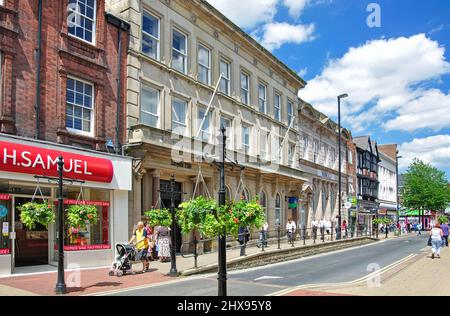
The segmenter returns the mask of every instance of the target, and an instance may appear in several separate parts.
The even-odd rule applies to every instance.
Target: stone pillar
[[[141,185],[143,177],[143,173],[136,173],[133,178],[133,207],[131,210],[129,218],[130,231],[133,232],[132,231],[134,227],[141,219],[141,206],[142,208],[141,198],[142,194],[141,189]]]
[[[160,197],[160,192],[157,191],[160,190],[160,181],[161,171],[159,170],[153,170],[155,171],[151,172],[152,180],[152,195],[151,199],[152,203],[152,206],[157,207],[161,207],[158,205],[156,205],[158,201],[159,195]]]

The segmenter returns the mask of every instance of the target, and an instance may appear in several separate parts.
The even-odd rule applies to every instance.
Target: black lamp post
[[[64,241],[64,227],[63,198],[63,176],[64,160],[62,156],[58,156],[58,176],[59,174],[58,183],[58,277],[55,290],[57,294],[64,294],[67,292],[64,277],[64,247],[63,249]]]
[[[338,240],[340,240],[341,230],[341,214],[342,200],[342,196],[341,179],[342,175],[341,174],[341,122],[340,124],[341,116],[340,107],[341,99],[348,97],[348,94],[342,94],[337,97],[338,101],[338,165],[339,163],[338,179],[339,203],[338,210],[338,232],[336,238]]]
[[[226,232],[224,231],[219,235],[218,240],[219,247],[218,256],[218,263],[219,267],[218,272],[218,296],[227,296],[227,282],[226,259]],[[220,178],[218,198],[219,198],[219,206],[223,206],[226,202],[225,191],[225,167],[226,145],[226,136],[225,134],[226,128],[222,125],[220,130],[222,135],[222,155],[221,160],[219,164],[220,168]]]
[[[171,246],[171,263],[170,276],[177,276],[178,274],[176,266],[176,258],[175,247],[176,239],[175,241],[176,230],[175,209],[174,201],[175,185],[175,181],[174,174],[172,174],[171,177],[170,184],[171,202],[170,209],[172,217],[172,222],[171,241],[172,245]]]
[[[397,219],[397,223],[399,223],[400,216],[399,207],[399,182],[398,165],[398,159],[403,157],[398,155],[398,153],[399,153],[397,149],[396,154],[396,201]]]

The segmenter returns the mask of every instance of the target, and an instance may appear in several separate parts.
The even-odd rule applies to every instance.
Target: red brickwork
[[[105,0],[97,0],[95,46],[68,35],[67,18],[67,10],[68,0],[43,0],[42,53],[40,98],[41,102],[40,121],[41,129],[39,139],[68,144],[83,145],[96,150],[105,150],[105,142],[109,139],[115,141],[117,99],[118,39],[118,29],[105,21]],[[0,99],[0,131],[27,137],[34,137],[36,132],[36,50],[38,46],[38,0],[6,0],[4,6],[0,6],[0,50],[2,54],[2,85]],[[66,128],[66,85],[67,75],[88,81],[94,85],[94,137],[73,135]],[[126,60],[128,37],[124,31],[122,37],[122,104],[125,105]],[[125,129],[121,120],[121,142],[125,141]],[[125,116],[125,106],[122,107],[121,119]]]

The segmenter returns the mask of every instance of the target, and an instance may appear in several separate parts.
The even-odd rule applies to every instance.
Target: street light
[[[226,232],[221,232],[218,239],[219,246],[218,259],[218,263],[219,267],[218,272],[218,296],[227,296],[227,282],[226,259]],[[226,146],[226,134],[225,136],[226,128],[222,125],[220,130],[222,135],[222,155],[220,163],[220,175],[219,192],[218,196],[219,200],[219,206],[223,206],[226,202],[225,177],[225,168]]]
[[[341,206],[342,202],[341,189],[341,130],[340,115],[341,117],[340,111],[340,107],[341,99],[349,97],[347,93],[340,95],[337,97],[338,101],[338,162],[339,166],[338,181],[339,198],[338,215],[338,228],[337,239],[340,240],[341,228]]]
[[[397,218],[397,225],[399,222],[399,186],[399,182],[398,165],[398,159],[403,157],[398,155],[399,151],[397,149],[396,154],[396,200]],[[401,234],[401,229],[400,232]]]

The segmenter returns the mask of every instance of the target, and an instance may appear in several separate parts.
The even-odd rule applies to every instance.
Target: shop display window
[[[9,236],[10,228],[11,206],[10,194],[0,194],[0,226],[2,230],[0,237],[0,255],[6,255],[10,253],[10,241]]]

